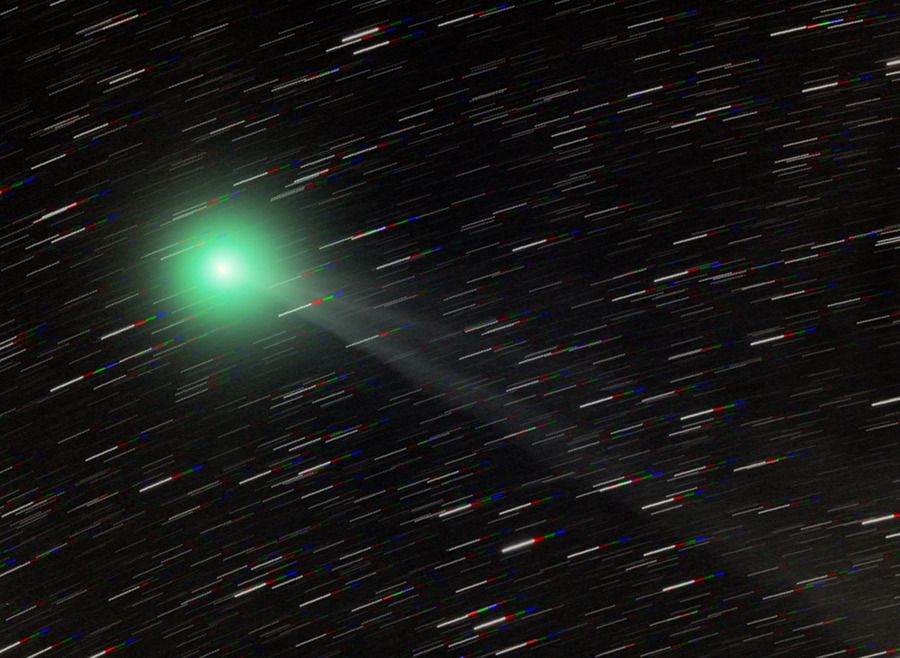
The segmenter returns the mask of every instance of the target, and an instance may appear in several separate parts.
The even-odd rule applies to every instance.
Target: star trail
[[[305,2],[42,0],[0,8],[0,600],[0,654],[3,658],[388,656],[707,657],[873,657],[898,653],[900,514],[900,337],[897,332],[900,16],[895,2],[597,0]]]

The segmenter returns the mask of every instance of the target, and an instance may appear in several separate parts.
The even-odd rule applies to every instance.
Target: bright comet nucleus
[[[284,224],[266,214],[266,207],[247,205],[216,209],[191,224],[180,224],[166,237],[171,243],[192,245],[171,254],[165,253],[159,258],[164,265],[171,296],[187,307],[200,323],[227,326],[240,326],[242,331],[263,331],[268,329],[267,318],[275,318],[279,309],[289,303],[277,296],[276,284],[290,278],[294,271],[284,263],[284,244],[289,242]]]
[[[212,259],[210,268],[213,276],[217,281],[223,284],[233,284],[238,282],[242,277],[242,268],[239,260],[230,256],[219,256]]]

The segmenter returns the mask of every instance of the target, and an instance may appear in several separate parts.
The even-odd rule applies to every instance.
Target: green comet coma
[[[227,324],[261,324],[282,305],[272,294],[272,288],[287,276],[279,265],[278,236],[262,222],[254,222],[234,213],[212,215],[197,219],[189,236],[178,236],[183,245],[168,258],[169,279],[180,293],[178,297],[186,307],[184,312],[197,316],[202,315]]]

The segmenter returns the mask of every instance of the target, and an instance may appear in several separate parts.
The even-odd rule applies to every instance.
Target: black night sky
[[[0,5],[0,654],[3,658],[204,657],[786,657],[879,656],[898,652],[900,337],[897,332],[900,23],[895,2],[535,0],[504,4],[378,0],[289,2],[41,0]]]

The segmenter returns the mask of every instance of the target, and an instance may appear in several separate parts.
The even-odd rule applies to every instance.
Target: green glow
[[[241,257],[232,253],[216,253],[209,258],[207,264],[208,270],[208,274],[212,276],[213,282],[222,287],[229,287],[240,285],[246,278],[246,274]]]
[[[284,234],[284,228],[261,208],[254,212],[251,204],[234,203],[179,220],[167,235],[168,247],[160,255],[160,263],[171,290],[171,312],[179,310],[182,317],[191,316],[203,324],[238,326],[255,332],[266,328],[269,322],[286,303],[275,294],[289,291],[272,290],[280,282],[290,277],[294,267],[284,262],[285,249],[279,248],[289,242]]]

